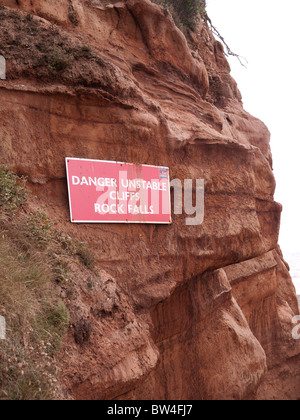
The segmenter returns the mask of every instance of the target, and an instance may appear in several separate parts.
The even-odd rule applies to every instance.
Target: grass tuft
[[[80,258],[85,266],[92,270],[96,262],[94,255],[84,243],[74,240],[66,234],[55,230],[53,222],[49,219],[43,209],[33,212],[29,211],[30,194],[26,192],[25,179],[19,177],[1,165],[0,168],[0,315],[5,317],[7,329],[6,340],[0,340],[0,400],[51,400],[62,399],[61,390],[57,377],[57,370],[55,358],[61,348],[62,342],[69,327],[69,312],[60,298],[60,290],[56,283],[72,283],[69,266]]]
[[[13,213],[21,207],[26,201],[27,197],[27,193],[25,189],[26,178],[22,177],[19,177],[11,171],[6,168],[2,165],[0,165],[0,207],[2,207],[2,210],[7,211]]]

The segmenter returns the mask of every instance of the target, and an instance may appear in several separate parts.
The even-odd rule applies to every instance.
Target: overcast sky
[[[252,114],[265,122],[272,134],[271,143],[277,187],[275,199],[283,205],[280,245],[288,262],[292,262],[291,253],[300,253],[300,136],[299,132],[300,118],[300,59],[299,36],[300,0],[207,0],[208,13],[214,25],[225,39],[232,51],[247,58],[248,62],[247,69],[243,68],[235,58],[229,59],[232,70],[232,75],[237,82],[243,96],[244,108]],[[297,288],[300,292],[300,283]]]
[[[274,169],[277,182],[276,200],[283,204],[284,208],[282,220],[280,243],[285,255],[295,252],[300,252],[299,244],[300,240],[300,138],[299,130],[300,118],[300,58],[299,37],[300,0],[207,0],[208,6],[208,12],[214,24],[230,46],[231,50],[247,58],[248,62],[247,69],[243,68],[236,59],[230,58],[233,76],[237,82],[243,96],[244,108],[251,113],[265,122],[272,134],[271,143],[274,162]]]

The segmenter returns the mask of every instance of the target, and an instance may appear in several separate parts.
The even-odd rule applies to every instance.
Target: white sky
[[[299,22],[300,16],[300,0],[207,0],[208,13],[214,25],[222,35],[233,52],[247,58],[248,62],[247,69],[243,68],[235,58],[229,59],[232,70],[232,75],[237,82],[243,96],[244,108],[252,114],[265,122],[272,134],[271,143],[277,187],[275,199],[284,206],[281,229],[280,244],[288,262],[290,254],[300,253],[300,215],[299,211],[300,203],[300,134],[299,130],[300,116],[300,30]]]
[[[232,50],[249,60],[247,69],[243,68],[235,58],[229,58],[232,70],[232,75],[237,82],[243,96],[244,108],[252,114],[265,122],[272,134],[271,142],[274,164],[274,169],[277,182],[276,200],[284,205],[280,242],[284,252],[289,253],[300,252],[300,216],[299,212],[300,202],[300,134],[299,130],[300,116],[300,31],[299,27],[300,9],[300,0],[287,0],[283,1],[275,0],[207,0],[208,6],[208,11],[213,23],[218,29]]]

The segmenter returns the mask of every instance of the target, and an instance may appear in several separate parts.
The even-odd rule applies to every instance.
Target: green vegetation
[[[62,341],[69,327],[69,312],[60,298],[60,290],[56,284],[72,284],[72,277],[70,273],[70,264],[81,260],[82,264],[92,270],[96,262],[95,257],[85,244],[74,240],[63,232],[57,231],[43,210],[31,211],[28,203],[32,197],[25,189],[25,179],[16,175],[0,165],[0,316],[5,316],[7,328],[6,340],[0,340],[0,400],[50,400],[62,398],[61,391],[57,378],[55,357],[60,350]]]
[[[186,33],[188,29],[195,29],[199,13],[202,16],[206,16],[206,0],[152,0],[153,2],[161,5],[172,14],[174,21],[178,27]]]
[[[27,194],[25,188],[26,179],[17,177],[14,173],[8,170],[0,165],[0,206],[6,211],[13,213],[26,201]]]
[[[64,233],[55,229],[53,224],[42,210],[29,214],[25,219],[25,226],[23,230],[23,235],[38,245],[39,249],[43,249],[51,256],[54,269],[54,271],[57,275],[56,280],[59,282],[67,282],[70,277],[68,273],[68,265],[66,259],[71,256],[80,258],[81,262],[89,269],[93,270],[96,264],[96,259],[95,255],[84,242],[77,241]]]
[[[69,324],[69,314],[67,309],[62,301],[58,301],[56,305],[50,304],[47,302],[42,305],[42,309],[39,313],[36,320],[35,328],[35,332],[38,338],[43,340],[44,342],[48,342],[48,353],[55,355],[60,349],[61,345],[62,339],[67,331]]]
[[[232,51],[224,38],[218,30],[213,24],[207,13],[206,8],[206,0],[151,0],[152,2],[160,5],[164,7],[166,13],[169,11],[171,14],[175,23],[180,30],[187,36],[189,30],[195,30],[196,26],[199,16],[201,16],[202,20],[206,23],[214,35],[221,40],[225,48],[225,54],[228,56],[232,56],[237,58],[242,66],[246,67],[247,61],[245,58],[239,55]]]

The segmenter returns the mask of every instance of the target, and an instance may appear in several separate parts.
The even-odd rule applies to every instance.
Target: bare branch
[[[247,68],[247,66],[248,62],[246,58],[234,53],[228,45],[224,38],[213,24],[206,11],[205,12],[202,16],[203,20],[209,24],[210,28],[214,35],[215,35],[221,40],[227,50],[225,52],[226,56],[232,56],[237,58],[242,66],[246,68]]]

